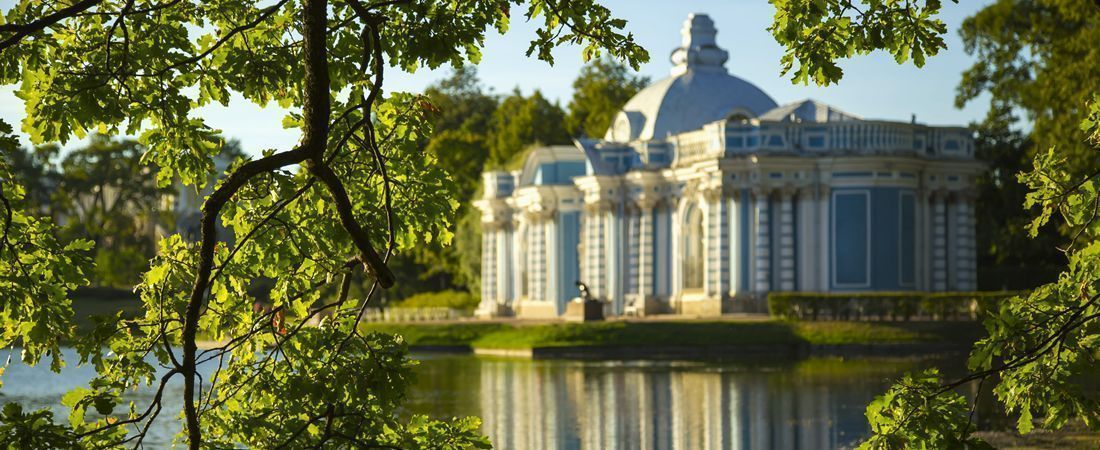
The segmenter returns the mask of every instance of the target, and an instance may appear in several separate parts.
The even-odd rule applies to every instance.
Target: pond
[[[411,390],[406,412],[424,413],[437,418],[474,415],[483,418],[483,430],[499,449],[631,449],[844,448],[854,446],[869,431],[863,413],[868,402],[886,389],[892,379],[903,372],[934,363],[943,366],[959,366],[958,361],[864,359],[856,360],[828,359],[756,362],[614,361],[527,360],[478,357],[473,355],[420,353],[417,382]],[[88,367],[66,367],[60,375],[49,373],[47,366],[29,367],[13,362],[3,376],[0,402],[18,401],[29,407],[56,406],[63,392],[86,383],[94,372]],[[165,411],[147,439],[150,448],[166,448],[180,425],[173,419],[179,410],[183,384],[176,382],[167,388]],[[147,402],[151,393],[138,393],[135,399],[139,405]],[[58,420],[65,420],[66,412],[58,407]],[[76,357],[71,350],[66,350],[66,358]]]

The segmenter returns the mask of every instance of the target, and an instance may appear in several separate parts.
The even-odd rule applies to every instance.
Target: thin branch
[[[83,0],[79,2],[26,24],[6,24],[0,25],[0,33],[11,32],[15,32],[12,36],[0,42],[0,52],[15,45],[24,38],[36,32],[44,30],[63,20],[85,11],[102,2],[102,0]]]

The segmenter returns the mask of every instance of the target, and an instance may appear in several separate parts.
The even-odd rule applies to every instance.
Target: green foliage
[[[582,57],[585,62],[598,57],[605,51],[611,56],[627,62],[637,71],[639,64],[648,60],[648,53],[634,41],[632,32],[624,34],[620,31],[625,27],[627,21],[613,17],[608,9],[596,3],[590,2],[564,2],[552,0],[532,0],[526,14],[527,20],[544,14],[547,18],[546,27],[536,30],[537,38],[531,42],[526,55],[538,54],[538,58],[553,63],[553,56],[551,50],[558,45],[567,43],[582,46]]]
[[[1032,218],[1023,205],[1029,187],[1017,180],[1017,174],[1030,167],[1033,144],[1027,135],[1010,129],[1010,117],[1006,112],[992,113],[983,123],[975,125],[975,156],[989,165],[989,169],[975,179],[977,198],[975,205],[979,276],[978,284],[980,289],[1029,289],[1054,280],[1064,261],[1064,256],[1055,248],[1061,241],[1061,236],[1054,225],[1043,226],[1036,238],[1029,238],[1026,229]]]
[[[635,75],[626,67],[614,60],[602,58],[583,66],[580,73],[573,83],[574,93],[568,107],[568,114],[565,125],[573,136],[587,136],[593,138],[602,138],[622,106],[638,92],[649,84],[649,78]]]
[[[0,290],[3,294],[3,306],[0,310],[0,347],[22,346],[21,359],[28,364],[36,364],[45,356],[50,357],[52,370],[59,371],[63,363],[60,356],[60,342],[73,337],[73,313],[67,293],[79,286],[87,284],[86,272],[90,262],[86,252],[93,247],[91,241],[79,240],[63,243],[56,238],[56,227],[48,217],[40,217],[25,203],[25,190],[15,179],[6,160],[0,160],[0,248]],[[0,146],[14,147],[15,141],[7,136],[12,128],[0,120]]]
[[[490,155],[487,164],[491,167],[500,167],[522,151],[533,145],[569,144],[569,137],[565,125],[565,113],[558,105],[549,101],[537,90],[530,97],[525,97],[517,90],[503,100],[492,116],[489,145]]]
[[[831,320],[906,321],[916,318],[940,320],[977,319],[985,317],[988,312],[996,309],[1001,302],[1016,294],[1008,292],[944,292],[932,293],[914,292],[822,293],[800,292],[770,292],[767,297],[769,313],[774,317],[790,320]]]
[[[1035,144],[1023,156],[1029,160],[1053,147],[1068,160],[1070,173],[1084,175],[1100,169],[1100,159],[1096,158],[1094,149],[1084,142],[1077,126],[1087,115],[1086,105],[1100,84],[1100,48],[1094,44],[1100,40],[1100,9],[1093,2],[1073,0],[997,0],[964,21],[959,31],[966,51],[976,58],[975,64],[965,71],[957,91],[956,103],[960,106],[988,94],[991,110],[986,122],[996,122],[1009,112],[1022,112],[1030,123],[1029,139]]]
[[[476,67],[462,66],[455,69],[452,75],[425,89],[425,95],[432,103],[437,111],[433,121],[433,132],[426,148],[437,157],[441,166],[451,175],[457,185],[456,198],[465,201],[472,197],[480,180],[480,172],[489,155],[488,144],[491,120],[498,103],[496,98],[485,93],[477,77]]]
[[[792,82],[826,85],[839,81],[844,73],[836,61],[878,50],[887,50],[900,65],[911,59],[916,67],[923,67],[928,56],[933,56],[946,47],[942,36],[946,33],[946,26],[938,17],[941,6],[941,0],[919,0],[902,2],[898,0],[770,0],[777,10],[769,30],[786,51],[780,61],[782,74],[792,73]]]
[[[391,307],[408,308],[440,307],[471,311],[477,308],[480,298],[468,292],[457,291],[453,290],[445,290],[443,291],[421,293],[411,296],[392,304]]]
[[[1094,430],[1100,428],[1100,399],[1095,392],[1083,388],[1079,380],[1094,370],[1100,350],[1100,221],[1096,220],[1099,204],[1097,173],[1081,178],[1069,158],[1052,149],[1035,157],[1033,171],[1020,174],[1020,181],[1030,187],[1024,207],[1035,207],[1040,211],[1029,227],[1033,236],[1049,221],[1057,215],[1071,232],[1071,241],[1061,248],[1069,260],[1068,267],[1056,281],[1039,287],[1029,293],[1002,302],[984,320],[987,336],[975,343],[968,362],[971,374],[957,381],[943,385],[934,374],[920,377],[919,386],[902,402],[885,401],[890,407],[872,405],[867,411],[876,435],[866,444],[892,446],[896,443],[934,447],[944,444],[957,445],[972,441],[969,425],[960,428],[959,409],[966,406],[951,389],[973,382],[995,381],[993,393],[1009,412],[1017,414],[1017,431],[1029,433],[1037,422],[1045,429],[1060,429],[1071,419],[1078,419]],[[1100,144],[1100,103],[1095,100],[1086,109],[1086,118],[1079,127],[1092,145]],[[941,417],[937,420],[897,421],[897,417]],[[890,391],[895,392],[912,384],[912,377]],[[955,435],[958,443],[943,440]]]
[[[129,140],[116,141],[103,135],[93,134],[88,145],[68,152],[59,164],[57,178],[59,182],[52,194],[52,202],[56,214],[67,219],[61,233],[62,239],[82,238],[90,240],[95,244],[93,284],[129,288],[138,282],[155,250],[156,227],[167,221],[160,211],[169,190],[158,187],[152,174],[156,171],[141,162],[145,149],[135,141]]]
[[[940,393],[940,373],[935,369],[928,369],[917,374],[906,374],[886,393],[877,397],[867,408],[866,414],[870,424],[873,436],[860,445],[859,449],[908,449],[912,448],[931,449],[949,448],[981,449],[992,448],[979,439],[969,435],[974,428],[969,420],[967,401],[956,392]]]
[[[356,0],[236,1],[86,0],[64,6],[24,0],[4,9],[0,23],[0,84],[17,84],[28,113],[21,126],[34,144],[61,143],[93,133],[140,136],[124,155],[98,151],[78,155],[75,166],[109,170],[105,176],[91,174],[81,182],[110,181],[136,189],[164,187],[176,180],[197,187],[214,185],[204,203],[201,242],[186,242],[177,235],[165,237],[136,289],[144,308],[139,318],[117,314],[94,319],[94,329],[74,342],[81,363],[94,367],[97,377],[62,399],[71,412],[66,425],[44,412],[25,413],[10,406],[2,416],[8,443],[69,447],[141,447],[147,427],[160,416],[167,383],[183,378],[184,427],[176,442],[190,448],[275,447],[293,448],[380,447],[487,448],[476,419],[397,419],[412,367],[401,339],[359,332],[360,315],[376,288],[389,286],[388,257],[431,243],[449,244],[458,202],[455,191],[471,187],[458,184],[446,170],[469,171],[467,159],[425,149],[438,109],[424,96],[383,90],[386,68],[414,69],[477,62],[487,31],[507,29],[512,6],[523,6],[539,29],[531,50],[547,61],[552,47],[563,42],[579,43],[587,60],[605,51],[636,67],[648,57],[622,29],[626,25],[592,0],[568,2],[495,0],[362,3]],[[31,365],[47,354],[59,370],[58,342],[72,337],[72,309],[66,294],[87,281],[89,241],[58,241],[54,225],[24,207],[25,189],[13,180],[6,157],[0,175],[5,223],[0,248],[0,345],[22,345],[24,359]],[[256,160],[237,159],[221,180],[211,176],[223,139],[196,114],[197,108],[241,97],[262,107],[274,102],[291,111],[281,124],[303,130],[303,140],[292,149],[267,150]],[[122,395],[138,387],[156,392],[150,404],[122,405]],[[142,176],[121,180],[113,164],[132,164],[141,151]],[[365,296],[349,299],[351,276],[375,279]],[[260,304],[250,288],[261,280],[272,280],[270,297]],[[471,151],[476,142],[467,135],[451,134],[447,141]],[[521,117],[544,120],[548,103],[542,100]],[[206,362],[218,368],[203,380],[196,367]],[[0,129],[1,147],[13,145],[7,125]],[[198,352],[198,335],[220,344]],[[96,258],[110,271],[119,261]],[[105,226],[104,239],[124,231]],[[323,293],[334,291],[335,301],[320,302]],[[136,188],[122,181],[146,182]]]

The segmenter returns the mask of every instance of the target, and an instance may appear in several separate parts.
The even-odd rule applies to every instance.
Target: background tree
[[[1030,168],[1033,143],[1023,132],[1011,129],[1012,119],[1008,113],[993,111],[990,119],[973,126],[975,134],[975,157],[989,164],[989,169],[975,180],[978,198],[975,207],[979,276],[979,288],[983,290],[1024,290],[1054,281],[1064,262],[1064,255],[1056,249],[1064,240],[1053,224],[1042,227],[1034,239],[1028,236],[1027,227],[1033,217],[1023,205],[1029,189],[1018,181],[1018,174]],[[993,119],[995,115],[1004,119]]]
[[[517,88],[512,94],[504,98],[492,116],[489,134],[489,147],[490,153],[488,162],[490,166],[501,167],[512,161],[529,147],[537,144],[546,145],[569,144],[571,141],[565,127],[565,113],[557,104],[549,101],[537,90],[530,97],[524,97]]]
[[[419,417],[404,422],[396,414],[412,372],[400,338],[359,332],[361,313],[376,291],[394,285],[388,255],[431,241],[448,241],[456,203],[450,178],[421,146],[430,131],[432,106],[424,96],[384,92],[385,71],[476,62],[488,28],[504,31],[516,1],[486,0],[440,4],[428,1],[364,2],[357,0],[281,0],[261,5],[231,1],[82,0],[66,5],[24,0],[5,11],[0,27],[0,84],[21,83],[18,92],[29,112],[22,125],[34,143],[63,142],[91,131],[138,136],[160,187],[178,181],[203,187],[222,147],[218,134],[192,112],[212,102],[228,104],[235,94],[262,106],[274,100],[291,111],[282,124],[302,130],[301,140],[290,148],[266,150],[258,159],[238,159],[203,202],[199,243],[186,242],[177,235],[165,238],[138,288],[145,315],[134,319],[103,317],[92,334],[73,340],[72,311],[65,293],[84,281],[86,241],[63,244],[53,239],[51,223],[27,215],[22,186],[13,182],[8,162],[0,166],[0,203],[4,208],[0,271],[4,315],[0,315],[0,345],[24,347],[23,360],[32,365],[48,354],[54,370],[61,370],[60,341],[76,342],[80,362],[94,366],[97,374],[87,387],[67,393],[62,400],[71,410],[68,424],[56,423],[48,409],[27,412],[15,405],[0,411],[0,446],[140,447],[150,424],[160,417],[167,382],[182,378],[183,429],[179,439],[190,448],[486,447],[473,418],[441,422]],[[636,66],[648,57],[607,9],[591,1],[532,0],[523,15],[541,21],[529,51],[550,62],[551,49],[562,43],[579,44],[586,59],[607,52]],[[151,404],[118,408],[125,390],[148,383],[155,392]],[[254,279],[273,278],[269,308],[257,310],[248,290]],[[352,274],[362,271],[375,281],[364,298],[348,299]],[[199,334],[221,344],[201,352],[196,347]],[[337,285],[335,301],[319,302],[321,291]],[[215,373],[200,378],[203,363]],[[324,311],[319,326],[307,326]],[[228,233],[218,235],[219,219]]]
[[[459,202],[456,218],[478,213],[471,203],[480,184],[480,176],[489,155],[488,143],[491,118],[499,101],[483,89],[474,66],[462,66],[455,69],[450,76],[431,85],[424,92],[434,107],[432,136],[425,141],[426,151],[434,155],[455,183],[455,197]],[[417,293],[453,289],[465,289],[477,292],[480,245],[475,247],[477,265],[470,267],[464,264],[467,258],[460,252],[471,246],[458,244],[472,239],[477,240],[476,229],[460,228],[460,220],[456,224],[454,245],[445,245],[438,241],[414,248],[404,254],[396,255],[393,265],[396,279],[403,281],[391,294],[393,298],[402,299]]]
[[[10,146],[0,146],[0,154],[8,162],[12,176],[23,186],[27,192],[24,200],[38,213],[54,217],[54,207],[51,197],[59,182],[59,176],[56,165],[56,159],[59,152],[59,147],[55,145],[41,145],[28,150],[14,143]]]
[[[134,140],[114,140],[105,136],[96,134],[91,136],[88,145],[68,152],[59,163],[59,181],[52,195],[52,203],[57,205],[56,218],[62,226],[60,238],[66,241],[78,238],[90,240],[94,244],[92,280],[95,285],[128,288],[137,284],[155,253],[157,226],[171,220],[170,212],[162,210],[165,198],[171,191],[157,185],[153,168],[142,163],[144,148]]]
[[[1055,146],[1069,161],[1075,173],[1085,175],[1100,169],[1100,159],[1096,158],[1094,149],[1084,142],[1078,126],[1086,116],[1088,110],[1084,106],[1100,87],[1100,48],[1100,9],[1095,2],[1071,0],[998,0],[965,20],[959,31],[966,51],[976,57],[974,65],[964,72],[955,103],[960,106],[975,100],[984,93],[990,94],[991,111],[1022,111],[1032,126],[1028,136],[1034,144],[1026,155],[1030,158]],[[1004,121],[994,113],[986,122]]]
[[[1035,420],[1054,430],[1077,418],[1094,429],[1100,425],[1100,401],[1095,393],[1081,389],[1080,378],[1094,372],[1100,352],[1100,255],[1100,173],[1082,167],[1095,167],[1100,139],[1100,98],[1080,70],[1092,70],[1071,60],[1073,53],[1086,62],[1096,39],[1084,39],[1100,27],[1096,18],[1100,3],[1051,1],[1029,2],[1000,1],[965,24],[963,34],[969,48],[982,48],[980,58],[992,57],[969,71],[960,90],[963,100],[988,86],[994,92],[993,117],[1002,121],[1015,100],[1035,108],[1034,96],[1053,88],[1060,95],[1092,100],[1030,110],[1036,120],[1035,155],[1031,170],[1019,174],[1019,182],[1028,187],[1023,209],[1039,209],[1027,228],[1032,238],[1057,215],[1071,238],[1060,249],[1069,263],[1056,280],[1005,302],[983,322],[989,335],[976,343],[967,364],[972,374],[946,383],[935,368],[905,376],[868,406],[867,413],[873,435],[861,448],[989,448],[974,435],[973,408],[955,389],[975,383],[980,393],[987,380],[998,402],[1018,417],[1017,429],[1024,434],[1032,430]],[[937,18],[941,2],[875,2],[772,0],[778,10],[771,30],[785,48],[784,71],[795,70],[794,81],[835,82],[841,75],[835,60],[879,49],[890,50],[900,62],[912,57],[917,65],[943,47],[944,25]],[[1039,135],[1060,135],[1073,142],[1068,133],[1054,132],[1076,124],[1072,117],[1084,117],[1077,126],[1079,147],[1045,146]],[[1051,121],[1049,128],[1037,126],[1043,116]],[[1066,64],[1064,75],[1056,75],[1061,69],[1050,65]],[[995,127],[985,137],[998,136]],[[1061,55],[1048,60],[1048,52]],[[1031,84],[1042,78],[1047,83]]]
[[[1052,147],[1068,159],[1075,173],[1083,176],[1100,169],[1095,153],[1084,141],[1077,126],[1085,116],[1085,105],[1091,94],[1100,88],[1100,73],[1095,70],[1100,61],[1100,51],[1094,43],[1100,41],[1100,9],[1089,2],[1050,0],[998,0],[965,20],[960,30],[966,51],[976,57],[976,63],[963,73],[955,102],[961,107],[988,92],[990,99],[990,113],[976,129],[979,157],[990,163],[992,170],[980,184],[978,226],[979,248],[986,249],[981,256],[979,282],[984,287],[1029,288],[1054,279],[1055,272],[1044,268],[1064,263],[1064,257],[1055,249],[1072,231],[1056,222],[1041,228],[1034,239],[1027,239],[1023,226],[1032,220],[1031,213],[1020,206],[1028,188],[1015,179],[1015,174],[1030,168],[1034,157]],[[1023,113],[1028,124],[1026,133],[1010,130],[1022,127],[1015,113]]]
[[[583,66],[580,73],[573,83],[574,92],[568,107],[568,114],[566,118],[566,126],[572,136],[585,136],[593,138],[602,138],[611,124],[616,113],[639,91],[649,85],[650,81],[648,77],[636,75],[625,66],[613,59],[601,58]]]

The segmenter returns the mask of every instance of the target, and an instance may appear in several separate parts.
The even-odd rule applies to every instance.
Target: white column
[[[560,290],[559,281],[559,275],[560,269],[557,240],[559,222],[551,212],[543,220],[543,228],[545,233],[544,242],[544,258],[546,262],[546,266],[544,271],[546,279],[544,290],[545,294],[544,299],[554,304],[557,304]]]
[[[545,299],[544,279],[545,279],[545,245],[544,220],[536,215],[531,218],[529,229],[529,243],[530,251],[528,255],[529,267],[528,275],[529,279],[529,298],[533,301],[540,301]]]
[[[932,222],[932,291],[946,291],[948,287],[947,244],[947,209],[944,194],[934,192],[931,198]]]
[[[617,268],[615,262],[617,258],[613,251],[614,245],[614,231],[613,214],[606,208],[601,211],[601,222],[602,226],[600,235],[601,239],[600,246],[600,250],[603,268],[601,282],[601,288],[602,296],[608,301],[614,302],[613,298],[615,290],[613,285],[618,277]]]
[[[728,214],[726,215],[729,224],[728,228],[729,232],[728,245],[728,264],[727,268],[728,280],[728,295],[732,297],[737,294],[741,280],[741,275],[740,271],[741,267],[740,261],[741,247],[746,244],[741,242],[740,205],[741,207],[740,190],[735,190],[722,200],[727,204]]]
[[[608,299],[612,306],[612,312],[617,315],[621,314],[622,310],[626,271],[626,253],[623,239],[625,231],[622,205],[618,203],[612,203],[607,214],[608,219],[607,236],[607,248],[606,252],[609,260]]]
[[[708,296],[720,296],[723,290],[722,276],[725,271],[724,263],[726,259],[723,254],[722,246],[726,238],[724,234],[725,225],[722,220],[724,216],[722,209],[721,191],[712,189],[704,193],[706,209],[706,238],[704,266],[704,282],[705,290]]]
[[[511,286],[512,277],[509,276],[508,269],[513,266],[511,259],[512,249],[510,244],[511,240],[512,231],[509,224],[504,224],[497,233],[497,250],[496,255],[497,289],[495,294],[498,304],[506,304],[508,300],[512,297]]]
[[[976,251],[975,230],[972,195],[968,193],[959,193],[956,202],[956,228],[954,245],[957,249],[956,261],[958,265],[956,289],[962,291],[972,291],[977,289],[976,268]]]
[[[798,191],[797,204],[798,217],[796,227],[796,244],[798,251],[796,262],[798,269],[798,278],[795,289],[802,291],[819,291],[817,271],[821,269],[817,264],[815,248],[815,243],[820,245],[815,236],[815,226],[817,222],[816,218],[818,210],[815,206],[814,192],[812,188],[804,187]]]
[[[526,258],[529,251],[527,237],[527,226],[525,218],[523,214],[516,214],[515,219],[513,235],[513,253],[512,260],[516,264],[512,268],[513,287],[512,304],[526,293],[523,288],[527,281],[525,278],[528,266]]]
[[[488,311],[495,312],[497,303],[495,293],[494,295],[496,272],[494,265],[496,258],[494,252],[494,246],[496,242],[494,228],[492,223],[482,222],[482,259],[481,305]]]
[[[958,201],[954,194],[950,194],[945,200],[946,208],[946,213],[947,241],[946,247],[947,285],[947,290],[952,291],[956,291],[960,290],[958,284],[959,281],[960,261],[959,237],[956,235],[959,230],[958,223]]]
[[[652,285],[654,249],[652,236],[653,232],[653,200],[643,200],[638,203],[640,216],[638,222],[639,229],[638,238],[638,289],[639,299],[643,303],[635,306],[644,307],[644,300],[652,294]]]
[[[794,203],[793,199],[794,191],[789,189],[782,189],[780,193],[780,202],[778,231],[779,255],[778,282],[778,289],[784,291],[793,291],[795,287],[794,210]]]
[[[493,223],[486,222],[482,222],[482,303],[496,307],[496,301],[496,228]]]
[[[916,191],[914,202],[915,228],[915,272],[914,276],[915,284],[915,289],[919,291],[924,291],[928,290],[928,285],[926,280],[927,268],[927,258],[926,253],[929,241],[927,239],[928,228],[926,222],[927,215],[926,207],[927,203],[925,189],[921,188]]]
[[[831,202],[832,197],[829,185],[821,184],[818,187],[818,195],[816,203],[818,211],[817,224],[818,242],[816,246],[816,253],[819,261],[817,269],[818,277],[818,287],[821,292],[831,291],[831,275],[832,271],[831,252],[832,239],[830,214]]]
[[[754,191],[755,198],[754,202],[755,236],[754,242],[755,254],[755,289],[756,293],[765,293],[771,290],[771,232],[769,204],[769,191]]]
[[[656,235],[655,249],[654,254],[657,259],[655,278],[655,286],[654,295],[667,296],[670,292],[669,288],[671,275],[670,258],[672,250],[669,226],[670,202],[666,201],[661,201],[658,206],[655,206],[656,216],[656,221],[654,228]]]

